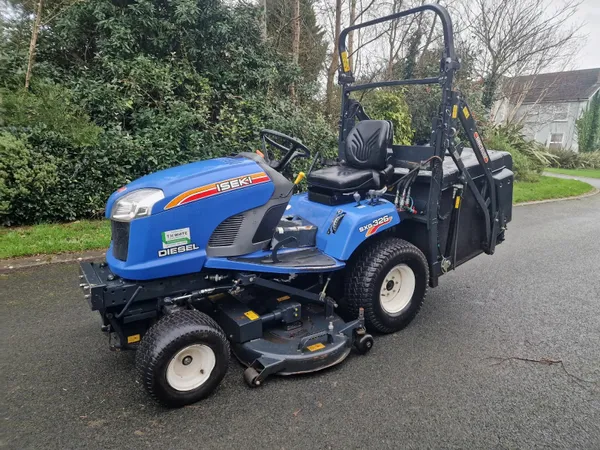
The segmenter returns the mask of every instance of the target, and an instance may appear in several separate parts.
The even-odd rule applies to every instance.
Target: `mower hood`
[[[254,177],[254,181],[260,176],[268,182],[268,177],[256,161],[243,157],[237,156],[235,157],[227,157],[195,162],[159,171],[142,177],[120,188],[110,196],[107,202],[105,216],[110,219],[113,204],[120,198],[139,189],[160,189],[165,197],[153,206],[152,215],[156,214],[176,206],[180,206],[186,203],[185,193],[193,196],[194,192],[199,199],[210,194],[217,194],[226,190],[238,187],[238,183],[244,183],[244,177]],[[251,184],[253,179],[249,178]],[[196,199],[191,197],[191,201]]]

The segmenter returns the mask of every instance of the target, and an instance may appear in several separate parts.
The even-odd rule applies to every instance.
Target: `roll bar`
[[[338,50],[340,61],[338,81],[342,88],[341,111],[339,126],[338,159],[343,162],[345,155],[345,141],[350,130],[355,126],[356,120],[365,120],[369,118],[358,101],[349,98],[352,92],[383,87],[406,85],[438,84],[441,88],[440,105],[432,124],[432,131],[430,143],[435,158],[431,162],[431,181],[429,187],[428,206],[425,217],[428,233],[426,253],[430,268],[430,285],[435,288],[439,274],[443,272],[442,261],[450,261],[453,268],[456,263],[456,256],[445,256],[439,247],[438,221],[439,217],[439,205],[443,175],[443,160],[448,152],[484,215],[486,240],[482,250],[491,255],[494,251],[498,234],[502,226],[496,197],[498,188],[493,176],[486,149],[477,131],[475,122],[466,102],[460,92],[453,90],[454,73],[461,67],[455,53],[452,22],[448,10],[437,4],[428,4],[345,28],[340,34],[338,42]],[[351,31],[423,12],[432,10],[440,19],[443,28],[444,50],[440,60],[440,70],[438,76],[418,79],[390,80],[352,85],[355,80],[350,66],[346,43],[346,38]],[[478,161],[483,169],[486,181],[485,192],[477,187],[461,159],[462,143],[454,141],[460,120]]]
[[[339,84],[348,84],[354,81],[349,63],[349,56],[347,51],[346,42],[347,35],[352,31],[426,11],[433,11],[440,19],[443,29],[445,56],[449,63],[457,62],[454,46],[453,31],[452,20],[446,8],[437,4],[427,4],[404,11],[350,26],[341,31],[338,40],[338,50],[340,61],[340,71]],[[365,86],[376,87],[403,84],[429,84],[438,80],[424,79],[422,83],[415,80],[401,80],[383,83],[371,83],[360,85]],[[356,86],[353,90],[359,90]]]

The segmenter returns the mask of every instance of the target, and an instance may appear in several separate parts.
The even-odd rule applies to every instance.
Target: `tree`
[[[334,40],[333,49],[327,71],[325,110],[328,115],[333,115],[334,106],[333,102],[334,96],[334,81],[339,65],[339,59],[338,52],[339,54],[338,38],[341,32],[342,0],[336,0],[334,12],[335,19],[334,24]]]
[[[31,40],[30,41],[28,62],[25,80],[25,89],[29,89],[31,74],[35,58],[35,53],[36,49],[37,41],[42,15],[43,7],[43,0],[38,0],[38,5],[36,9],[34,23],[33,23]]]
[[[490,109],[495,99],[499,82],[504,77],[538,73],[544,69],[558,64],[572,58],[578,44],[577,25],[568,25],[582,0],[564,0],[559,6],[554,8],[545,0],[460,0],[458,15],[465,26],[465,33],[469,33],[477,49],[477,58],[476,69],[484,84],[482,101],[486,108]]]
[[[22,22],[31,21],[30,30],[29,48],[27,56],[27,68],[25,74],[24,86],[27,91],[30,85],[33,69],[35,63],[39,32],[42,26],[48,25],[59,15],[79,0],[8,0],[7,5],[11,12],[17,14]]]
[[[261,36],[264,42],[265,41],[266,41],[268,37],[267,13],[267,0],[260,0],[261,12]]]
[[[305,83],[316,83],[326,56],[326,44],[323,39],[324,32],[318,24],[313,6],[313,0],[266,0],[267,8],[267,19],[269,43],[278,53],[288,58],[292,61],[296,61],[301,71],[300,75]],[[297,30],[298,35],[294,36]]]
[[[301,30],[300,23],[300,0],[293,0],[292,23],[292,46],[291,44],[292,61],[295,65],[299,65],[300,39],[300,34]],[[290,85],[290,92],[293,102],[297,103],[298,99],[297,98],[295,82]]]
[[[590,152],[600,150],[600,91],[598,91],[590,100],[586,108],[576,123],[578,144],[578,148],[580,152]]]

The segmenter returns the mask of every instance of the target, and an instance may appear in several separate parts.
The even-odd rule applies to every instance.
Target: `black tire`
[[[418,248],[406,241],[395,237],[386,237],[375,241],[369,245],[358,255],[347,272],[346,285],[346,306],[353,317],[357,317],[360,306],[364,308],[367,329],[385,333],[390,333],[401,330],[411,322],[419,311],[426,295],[429,279],[429,272],[426,258]],[[414,274],[415,284],[413,294],[406,307],[396,313],[389,313],[382,306],[380,299],[380,290],[387,274],[399,264],[404,264],[410,268]]]
[[[170,407],[181,407],[198,401],[210,395],[223,379],[228,369],[230,353],[230,347],[225,335],[217,323],[204,313],[196,310],[183,310],[166,316],[157,322],[146,334],[143,338],[136,353],[136,367],[144,388],[151,397],[163,405]],[[210,348],[214,354],[215,359],[214,364],[208,377],[200,386],[190,390],[177,390],[169,384],[167,377],[167,370],[172,359],[182,350],[197,343]]]

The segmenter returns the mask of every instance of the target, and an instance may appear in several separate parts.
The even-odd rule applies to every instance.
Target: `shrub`
[[[37,205],[44,205],[48,199],[48,193],[58,182],[57,168],[52,157],[44,157],[38,152],[33,150],[22,140],[6,132],[0,132],[0,220],[5,226],[30,220],[31,208],[37,209]]]
[[[101,132],[101,128],[91,123],[88,116],[83,109],[73,102],[71,91],[62,86],[49,82],[37,83],[29,92],[22,89],[10,90],[6,89],[0,90],[0,105],[1,110],[0,125],[13,128],[27,130],[35,129],[57,134],[63,136],[74,145],[78,146],[95,145]]]
[[[372,119],[389,120],[393,123],[394,129],[394,143],[401,145],[411,145],[414,134],[411,124],[411,115],[402,90],[381,90],[377,89],[366,96],[362,102],[366,112]]]
[[[553,155],[550,166],[553,167],[567,169],[600,169],[600,151],[589,152],[585,153],[579,153],[568,150],[560,149],[553,149],[548,151]]]
[[[513,168],[516,180],[529,182],[538,181],[541,173],[550,163],[552,156],[536,143],[526,139],[521,132],[521,127],[513,125],[490,127],[486,130],[485,142],[486,146],[490,149],[510,152],[513,158]]]

